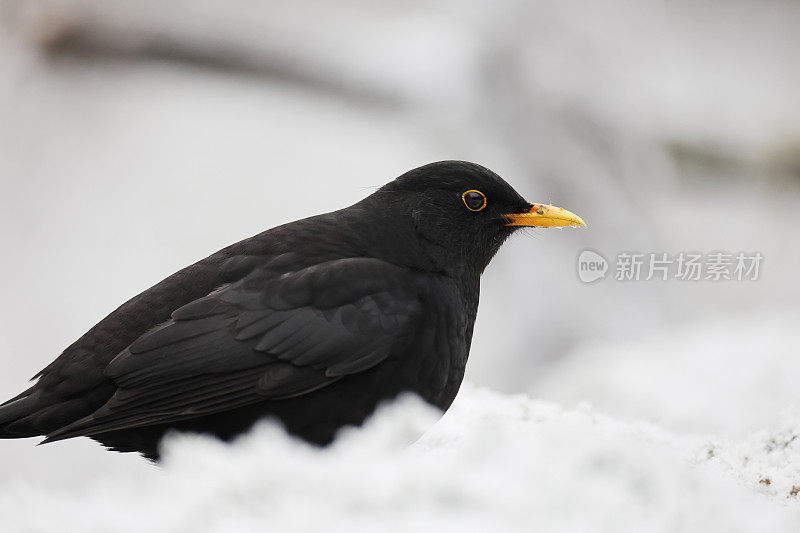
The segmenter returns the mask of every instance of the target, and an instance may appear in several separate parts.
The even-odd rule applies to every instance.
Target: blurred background
[[[781,411],[800,405],[800,310],[800,243],[794,222],[800,203],[800,4],[793,0],[639,0],[512,0],[488,3],[476,0],[206,1],[9,0],[0,5],[0,241],[4,304],[0,309],[0,397],[16,395],[30,377],[119,304],[178,269],[236,241],[285,222],[352,204],[404,171],[438,159],[467,159],[494,169],[531,201],[557,204],[583,216],[590,228],[578,231],[532,230],[511,239],[486,271],[467,379],[495,390],[526,393],[571,407],[583,401],[621,418],[653,421],[671,430],[734,438],[776,420]],[[577,256],[587,247],[612,260],[620,252],[759,252],[764,256],[758,281],[616,281],[612,277],[586,285],[576,275]],[[56,485],[98,472],[141,467],[139,458],[107,453],[87,439],[34,448],[32,441],[1,442],[0,467],[5,479],[32,476]]]

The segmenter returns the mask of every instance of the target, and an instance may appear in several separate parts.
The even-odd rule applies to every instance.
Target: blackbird
[[[557,207],[529,203],[498,175],[480,165],[462,161],[441,161],[411,170],[350,207],[279,226],[223,249],[169,277],[125,303],[92,328],[33,378],[34,385],[0,406],[0,438],[46,437],[44,443],[85,435],[116,451],[135,451],[154,461],[159,458],[159,440],[170,430],[212,434],[226,441],[248,430],[259,418],[278,419],[288,432],[316,445],[331,443],[339,427],[361,424],[380,403],[408,390],[444,411],[451,405],[463,379],[478,306],[480,276],[503,242],[519,227],[584,226],[579,216]]]

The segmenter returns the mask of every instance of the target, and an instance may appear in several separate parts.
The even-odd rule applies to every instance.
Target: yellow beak
[[[562,208],[550,205],[542,204],[531,204],[532,206],[528,212],[507,214],[502,215],[509,220],[508,226],[556,227],[577,227],[586,226],[585,222],[577,215]]]

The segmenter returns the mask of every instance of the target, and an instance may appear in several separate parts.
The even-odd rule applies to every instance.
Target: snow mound
[[[795,308],[774,308],[724,314],[647,335],[632,335],[624,339],[588,342],[570,354],[554,362],[534,385],[536,395],[569,406],[588,399],[600,411],[624,419],[645,419],[677,432],[710,434],[731,439],[739,439],[761,428],[782,423],[784,409],[791,406],[800,407],[800,388],[796,384],[800,372],[800,331],[796,326],[800,321],[800,315]]]
[[[453,407],[438,423],[438,412],[410,396],[383,407],[363,429],[347,429],[330,449],[316,449],[289,437],[277,425],[266,422],[231,446],[199,436],[174,436],[166,442],[163,469],[145,468],[135,477],[98,479],[94,485],[67,492],[29,484],[16,484],[0,490],[0,509],[5,531],[157,532],[216,531],[470,531],[715,532],[788,531],[800,528],[800,508],[790,486],[799,483],[800,442],[800,417],[787,415],[781,426],[752,435],[738,442],[710,442],[700,437],[679,436],[649,424],[623,422],[595,412],[587,405],[571,411],[524,396],[508,396],[466,385]]]

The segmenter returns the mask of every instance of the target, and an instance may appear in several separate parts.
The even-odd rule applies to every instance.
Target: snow
[[[509,396],[466,384],[451,410],[437,423],[438,413],[411,395],[384,407],[362,430],[348,429],[329,450],[314,448],[290,438],[275,424],[265,423],[230,446],[202,436],[174,436],[166,443],[163,470],[144,467],[131,477],[105,476],[77,489],[52,489],[40,483],[19,481],[0,492],[0,511],[6,531],[157,532],[196,531],[465,531],[654,532],[695,531],[712,532],[791,531],[800,527],[800,508],[791,490],[800,483],[800,415],[787,416],[777,425],[732,442],[672,432],[646,422],[626,422],[601,414],[585,404],[571,411],[524,395]]]
[[[759,309],[707,318],[675,328],[670,332],[586,343],[558,361],[536,383],[536,395],[570,406],[588,399],[600,410],[627,419],[648,419],[674,431],[712,434],[728,438],[739,438],[766,425],[780,423],[783,409],[800,405],[800,390],[797,386],[797,377],[800,373],[800,332],[796,328],[800,315],[795,308]]]

